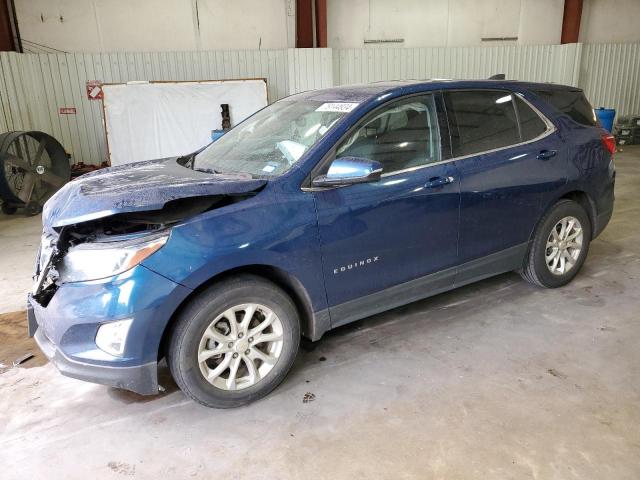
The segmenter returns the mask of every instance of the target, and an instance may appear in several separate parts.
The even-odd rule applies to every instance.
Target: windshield
[[[331,103],[294,99],[279,101],[265,108],[232,129],[197,155],[194,160],[194,169],[217,173],[248,173],[255,177],[271,177],[279,175],[290,169],[302,156],[310,148],[332,127],[337,120],[354,108],[357,104]]]

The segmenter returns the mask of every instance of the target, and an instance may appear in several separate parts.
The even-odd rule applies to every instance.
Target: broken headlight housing
[[[169,233],[165,232],[161,235],[156,235],[151,238],[146,236],[132,240],[88,243],[84,243],[71,247],[61,261],[58,267],[60,282],[65,283],[94,280],[111,277],[127,271],[140,263],[161,248],[169,238]]]

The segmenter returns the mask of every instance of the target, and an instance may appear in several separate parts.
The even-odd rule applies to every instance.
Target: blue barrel
[[[227,132],[224,130],[212,130],[211,133],[211,140],[214,142],[224,135]]]
[[[603,128],[604,128],[611,133],[613,128],[614,121],[616,113],[615,109],[609,109],[601,107],[594,110],[598,119]]]

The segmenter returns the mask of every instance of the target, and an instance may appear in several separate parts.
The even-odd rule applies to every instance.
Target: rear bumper
[[[595,214],[592,237],[594,239],[601,234],[608,224],[613,214],[615,199],[615,187],[616,173],[613,162],[610,160],[607,180],[598,182],[599,187],[595,196],[596,201],[594,214]]]
[[[73,360],[64,355],[45,335],[43,329],[37,329],[35,333],[34,338],[39,347],[52,364],[64,375],[72,378],[128,390],[144,395],[152,395],[158,393],[157,368],[156,361],[142,365],[125,367],[121,366],[113,367],[86,363]]]
[[[608,210],[597,215],[595,229],[593,235],[594,240],[605,229],[609,222],[612,216],[613,212],[613,208]]]

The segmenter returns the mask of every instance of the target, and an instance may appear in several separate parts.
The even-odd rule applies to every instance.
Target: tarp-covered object
[[[229,104],[231,125],[235,125],[267,104],[267,86],[264,79],[246,80],[190,82],[159,82],[104,85],[104,105],[109,153],[112,166],[140,161],[184,155],[198,149],[211,142],[211,131],[221,128],[221,104]]]

